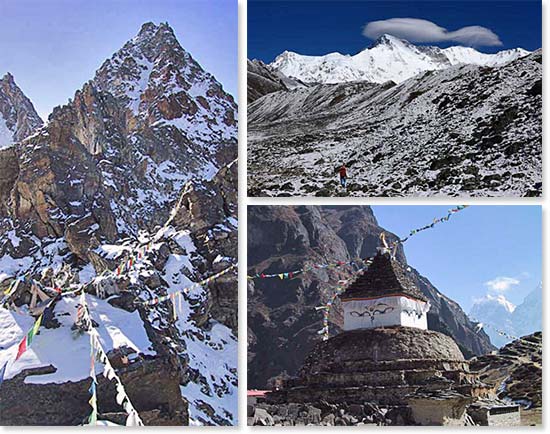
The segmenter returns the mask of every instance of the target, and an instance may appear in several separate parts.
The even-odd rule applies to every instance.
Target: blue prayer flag
[[[7,366],[7,361],[2,368],[0,370],[0,386],[3,383],[5,371]]]

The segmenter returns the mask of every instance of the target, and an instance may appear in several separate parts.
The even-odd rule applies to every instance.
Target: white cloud
[[[465,45],[478,46],[500,46],[502,43],[497,35],[489,29],[481,26],[467,26],[454,31],[450,31],[430,21],[421,19],[411,18],[393,18],[385,20],[374,21],[367,23],[363,31],[363,35],[371,39],[375,39],[384,34],[390,34],[396,37],[405,39],[411,42],[421,42],[419,43],[454,41]]]
[[[504,292],[508,290],[513,286],[521,284],[519,280],[515,278],[501,276],[489,281],[485,282],[485,286],[486,286],[491,290],[497,292]]]

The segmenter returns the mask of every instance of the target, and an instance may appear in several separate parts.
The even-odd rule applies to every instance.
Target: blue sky
[[[521,47],[530,51],[541,47],[542,31],[541,0],[459,1],[440,0],[428,1],[269,1],[248,0],[248,57],[270,62],[280,53],[287,50],[309,55],[319,55],[335,52],[347,54],[355,54],[371,44],[372,40],[362,35],[365,25],[370,22],[398,18],[413,18],[427,20],[451,32],[467,26],[482,26],[496,34],[503,44],[499,46],[475,46],[481,51],[489,53],[504,49]],[[439,41],[426,44],[444,47],[458,43]]]
[[[418,233],[403,244],[408,263],[429,279],[440,291],[456,301],[468,312],[474,299],[488,294],[495,295],[501,294],[516,305],[542,280],[542,215],[540,206],[471,206],[452,216],[450,220],[436,225],[431,229]],[[372,206],[375,216],[382,227],[402,237],[408,235],[410,229],[424,226],[437,217],[445,216],[450,206]]]
[[[167,21],[174,29],[180,43],[203,67],[214,75],[233,96],[237,99],[237,43],[238,26],[237,0],[0,0],[0,77],[8,71],[13,74],[17,83],[33,102],[40,115],[45,119],[55,106],[66,103],[85,82],[92,78],[96,69],[128,40],[135,36],[144,22],[151,21],[158,23]]]

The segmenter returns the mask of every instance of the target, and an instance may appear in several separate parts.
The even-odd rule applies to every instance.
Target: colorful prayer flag
[[[37,334],[39,329],[40,328],[43,317],[43,314],[41,314],[35,323],[32,330],[33,332],[33,336]]]
[[[4,377],[7,365],[7,362],[5,362],[3,366],[0,370],[0,386],[3,383],[4,379]]]
[[[15,360],[18,360],[21,356],[27,349],[27,336],[25,336],[21,342],[20,342],[17,355]]]

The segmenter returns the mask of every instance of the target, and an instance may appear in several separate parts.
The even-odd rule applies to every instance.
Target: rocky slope
[[[250,206],[248,210],[248,274],[262,273],[275,273],[302,268],[306,264],[329,263],[373,256],[380,245],[379,236],[384,229],[379,226],[369,206]],[[323,304],[332,296],[339,280],[350,278],[351,266],[318,270],[300,275],[293,279],[256,279],[248,281],[248,388],[265,388],[269,378],[284,374],[295,375],[306,355],[321,338],[318,332],[322,327],[322,314],[314,308]],[[458,304],[439,292],[429,281],[411,267],[410,274],[433,305],[428,315],[429,328],[454,337],[465,356],[485,353],[493,349],[485,333],[475,334],[475,324],[471,323]],[[344,322],[337,304],[331,313],[330,324],[331,335],[337,333]],[[398,260],[407,263],[401,246],[397,252]],[[390,232],[387,237],[390,242],[396,238]]]
[[[49,286],[51,275],[54,283],[76,289],[84,285],[92,303],[112,305],[107,316],[91,311],[100,331],[106,329],[105,349],[116,350],[116,337],[141,332],[144,347],[130,337],[121,341],[142,359],[153,359],[149,386],[134,382],[129,386],[138,412],[151,412],[149,424],[236,424],[237,416],[236,332],[237,293],[236,272],[232,272],[208,286],[203,285],[186,292],[179,304],[175,300],[148,307],[140,301],[180,290],[236,263],[237,235],[237,122],[237,107],[231,95],[182,48],[168,24],[145,23],[139,32],[99,68],[94,78],[84,85],[67,105],[53,109],[47,126],[1,155],[2,173],[0,201],[0,256],[2,288],[6,288],[12,277],[27,275]],[[61,393],[71,387],[66,381],[76,381],[85,393],[89,352],[85,336],[79,337],[74,346],[85,349],[88,360],[71,376],[62,360],[47,353],[40,336],[28,356],[8,365],[5,382],[0,390],[1,408],[29,393],[26,387],[10,387],[17,382],[30,383],[29,374],[39,375],[42,387]],[[70,331],[77,307],[69,295],[56,303],[52,313],[61,327],[46,324],[43,341],[54,341]],[[0,361],[13,360],[24,327],[0,334]],[[77,397],[62,411],[71,412],[71,424],[85,417],[90,408]],[[21,374],[29,365],[37,369],[53,364],[60,378],[52,383],[36,372]],[[116,421],[108,395],[99,391],[99,409],[105,418]],[[29,300],[29,285],[22,285],[11,301],[24,309]],[[3,424],[17,423],[19,409],[11,407],[0,414]],[[5,323],[21,323],[27,316],[1,308]],[[37,420],[46,417],[47,407],[35,399],[28,399]],[[125,329],[125,321],[112,318],[131,311],[137,319],[130,330]],[[154,386],[157,369],[164,370],[169,386]],[[47,421],[69,423],[66,414],[53,413]],[[118,275],[117,267],[132,258],[134,266]],[[140,396],[151,394],[148,402],[140,403]],[[128,369],[120,368],[123,383]]]
[[[0,150],[10,147],[13,143],[21,141],[32,134],[43,125],[43,122],[37,113],[31,101],[25,95],[15,82],[14,78],[10,73],[6,73],[0,80]]]
[[[520,404],[526,408],[535,408],[542,407],[542,331],[521,337],[521,339],[508,344],[495,353],[480,356],[472,360],[471,369],[480,372],[482,381],[493,385],[499,397],[513,401]]]
[[[276,69],[258,60],[247,60],[247,102],[250,103],[264,95],[281,90],[290,90],[308,86],[307,84],[299,80],[288,77],[280,72]]]
[[[382,84],[363,82],[324,84],[270,93],[256,100],[248,106],[248,191],[252,196],[292,196],[296,195],[333,196],[343,195],[362,196],[540,196],[542,189],[541,165],[542,103],[542,54],[540,50],[500,66],[457,65],[441,70],[421,73],[400,83],[388,82]],[[345,192],[339,188],[336,171],[343,162],[348,166],[349,186]]]
[[[247,60],[247,102],[249,103],[264,95],[280,90],[288,90],[280,78],[276,76],[274,72],[261,61],[253,60]]]
[[[332,53],[321,56],[307,56],[292,52],[286,51],[277,57],[269,66],[289,77],[295,78],[308,83],[321,83],[330,84],[354,81],[366,81],[374,83],[383,83],[389,81],[399,83],[422,72],[443,69],[460,64],[471,64],[483,66],[493,66],[500,65],[527,55],[530,52],[520,48],[501,51],[495,54],[486,54],[469,47],[455,46],[443,49],[436,46],[418,46],[389,34],[381,36],[369,47],[354,55],[345,55],[338,53]]]

